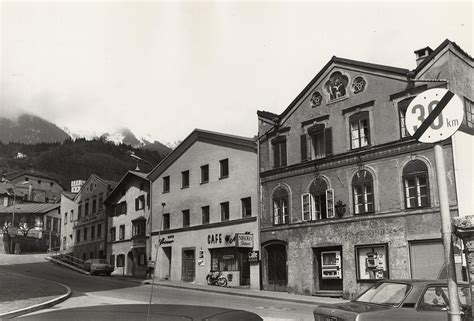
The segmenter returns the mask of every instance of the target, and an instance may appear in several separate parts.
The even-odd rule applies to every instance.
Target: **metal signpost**
[[[447,276],[449,300],[449,309],[448,313],[450,321],[461,321],[461,316],[454,260],[452,239],[451,222],[446,177],[446,172],[443,152],[443,148],[439,142],[448,138],[456,132],[462,123],[463,117],[463,105],[461,99],[446,89],[430,89],[416,96],[408,107],[406,113],[406,127],[409,134],[419,141],[426,143],[434,143],[434,150],[441,219],[445,261],[447,272]]]

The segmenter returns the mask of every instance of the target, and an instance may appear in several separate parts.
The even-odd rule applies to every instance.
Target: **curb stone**
[[[70,297],[73,291],[66,285],[54,281],[46,280],[49,282],[55,283],[62,286],[67,289],[67,293],[64,294],[58,297],[45,302],[28,307],[5,313],[0,315],[0,321],[5,321],[22,315],[37,311],[43,309],[51,307],[55,305],[64,301]]]

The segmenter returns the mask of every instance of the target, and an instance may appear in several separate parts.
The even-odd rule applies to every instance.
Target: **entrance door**
[[[163,277],[166,279],[171,279],[171,270],[172,254],[171,247],[163,247],[163,249],[165,256],[164,268],[163,271],[165,274]]]
[[[128,251],[127,258],[126,271],[126,275],[130,275],[133,276],[134,274],[134,258],[133,253],[131,250],[129,253]]]
[[[281,244],[273,244],[265,247],[266,252],[267,256],[267,272],[268,284],[265,290],[287,292],[287,261],[286,246]]]
[[[194,281],[195,277],[195,250],[193,249],[183,249],[183,263],[182,276],[182,280],[186,282],[190,282]]]

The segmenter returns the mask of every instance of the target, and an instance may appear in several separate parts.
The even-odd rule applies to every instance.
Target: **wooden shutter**
[[[305,134],[304,134],[300,136],[301,155],[301,161],[305,161],[308,159],[307,146],[307,138]]]
[[[306,194],[302,194],[301,198],[302,210],[302,217],[303,221],[308,221],[312,219],[313,212],[313,208],[312,195],[308,193],[304,193]],[[306,204],[306,208],[305,206]]]
[[[287,164],[287,152],[286,139],[285,141],[281,143],[281,166],[286,166]]]
[[[333,153],[332,146],[332,128],[330,127],[326,128],[325,128],[324,132],[325,146],[325,153],[326,155],[330,155]]]
[[[327,190],[326,191],[326,204],[327,218],[333,218],[335,217],[334,200],[334,191],[333,189],[329,189]]]
[[[135,210],[138,210],[139,208],[139,198],[136,198],[135,201]]]

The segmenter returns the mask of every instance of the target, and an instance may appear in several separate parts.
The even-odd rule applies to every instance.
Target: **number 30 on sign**
[[[451,92],[445,89],[430,89],[418,95],[410,104],[407,109],[405,118],[406,120],[406,127],[409,134],[421,142],[428,143],[434,143],[448,138],[456,132],[462,123],[463,117],[463,104],[459,97],[455,95]]]

